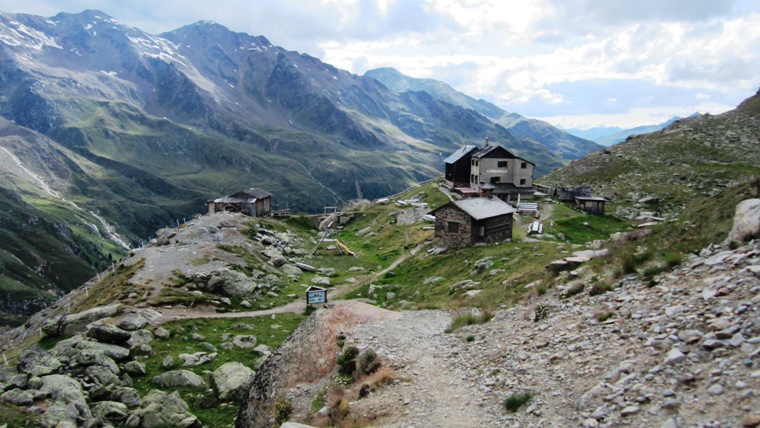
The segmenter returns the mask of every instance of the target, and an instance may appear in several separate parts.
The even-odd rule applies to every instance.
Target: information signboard
[[[327,298],[326,289],[312,286],[306,290],[306,297],[308,305],[322,303],[327,303]]]

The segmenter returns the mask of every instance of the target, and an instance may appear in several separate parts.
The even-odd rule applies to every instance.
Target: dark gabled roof
[[[252,203],[259,199],[264,199],[272,196],[271,194],[262,189],[258,188],[251,188],[245,191],[238,192],[232,195],[219,198],[214,200],[213,202],[218,203]]]
[[[515,155],[503,147],[498,145],[487,145],[482,149],[472,155],[472,158],[479,159],[486,157],[496,157],[510,159],[515,158],[529,163],[535,166],[536,164],[530,161]]]
[[[444,160],[444,164],[451,164],[455,163],[465,156],[478,149],[478,147],[474,145],[465,145],[453,153]]]
[[[434,213],[444,207],[454,205],[462,210],[475,220],[482,220],[488,218],[498,217],[504,215],[510,215],[518,211],[502,200],[497,198],[469,198],[467,199],[453,201],[434,210],[430,213]]]

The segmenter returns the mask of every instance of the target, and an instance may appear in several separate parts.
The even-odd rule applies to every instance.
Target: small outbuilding
[[[435,216],[435,238],[443,245],[451,247],[462,247],[469,246],[479,243],[491,243],[500,242],[512,238],[513,220],[513,215],[516,211],[512,206],[498,198],[492,197],[480,197],[478,198],[471,198],[450,202],[432,211],[431,214]]]
[[[586,197],[580,196],[575,198],[575,201],[578,208],[583,211],[591,214],[604,215],[605,211],[605,205],[608,199],[601,197]]]
[[[270,215],[271,211],[271,194],[263,189],[257,188],[250,188],[250,189],[212,200],[207,201],[208,213],[211,214],[222,211],[237,212],[256,217],[260,217]]]

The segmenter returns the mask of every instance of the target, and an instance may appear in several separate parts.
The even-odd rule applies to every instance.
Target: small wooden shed
[[[493,197],[487,198],[471,198],[450,202],[432,211],[431,214],[435,216],[435,237],[443,245],[451,247],[463,247],[473,245],[477,243],[491,243],[500,242],[512,238],[513,215],[516,211],[512,206],[498,198]]]
[[[600,197],[584,197],[580,196],[575,198],[576,206],[581,210],[588,213],[599,215],[604,215],[605,211],[605,206],[607,199]]]
[[[271,194],[260,188],[250,188],[250,189],[212,200],[207,201],[208,213],[210,214],[221,211],[238,212],[256,217],[271,215]]]

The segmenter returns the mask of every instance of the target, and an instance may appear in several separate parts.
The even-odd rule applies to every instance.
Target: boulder
[[[170,394],[157,390],[152,390],[145,398],[142,405],[127,421],[125,425],[130,427],[153,428],[199,428],[203,426],[198,419],[188,411],[188,404],[182,399],[176,390]]]
[[[59,359],[47,352],[36,344],[22,351],[18,366],[19,371],[33,377],[49,375],[60,371],[62,364]]]
[[[121,361],[127,359],[130,354],[130,350],[126,348],[116,345],[108,344],[86,339],[82,335],[78,335],[59,342],[51,349],[51,354],[59,358],[66,358],[71,359],[77,354],[86,350],[90,350],[97,353],[101,353],[110,358],[116,361]]]
[[[329,278],[321,276],[316,276],[312,279],[312,283],[319,286],[330,286],[330,282]]]
[[[726,244],[732,241],[737,241],[741,242],[751,236],[760,237],[760,199],[748,199],[737,204],[733,221],[733,227],[726,240]]]
[[[129,331],[134,331],[142,329],[147,325],[149,321],[147,317],[140,313],[129,313],[118,323],[118,327],[124,330]]]
[[[0,395],[0,401],[12,404],[18,406],[29,406],[33,404],[34,400],[33,394],[27,391],[17,388],[6,391]]]
[[[182,366],[197,366],[205,364],[212,361],[217,358],[217,353],[198,352],[193,354],[181,354],[177,357],[183,362]]]
[[[255,347],[257,342],[257,338],[253,335],[239,335],[232,338],[232,343],[236,346],[240,348],[246,349]]]
[[[206,381],[200,376],[189,370],[182,369],[166,372],[152,378],[151,382],[159,387],[164,388],[186,387],[195,388],[203,388],[207,387]]]
[[[129,374],[141,376],[146,374],[146,367],[144,363],[139,361],[130,361],[124,365],[124,370]]]
[[[124,404],[130,408],[137,408],[142,404],[142,400],[138,392],[134,388],[128,387],[114,387],[111,391],[108,397],[112,401],[116,401]]]
[[[255,375],[254,371],[246,366],[238,362],[227,362],[212,373],[212,378],[217,391],[219,399],[225,401],[232,400],[237,401],[243,398],[245,393],[249,387]]]
[[[77,419],[89,420],[91,416],[90,410],[85,403],[85,397],[80,383],[76,380],[68,376],[55,374],[43,377],[40,391],[45,398],[46,396],[49,402],[45,412],[42,418],[44,423],[48,426],[65,426],[68,424],[73,424],[70,426],[77,426]]]
[[[84,331],[87,325],[97,321],[117,315],[123,307],[119,304],[97,307],[75,314],[65,314],[55,318],[47,320],[41,327],[43,332],[50,336],[67,336]]]
[[[132,334],[129,332],[115,325],[104,323],[98,323],[91,326],[87,332],[87,336],[95,339],[100,342],[115,344],[119,345],[127,342],[131,338]]]
[[[123,426],[129,416],[128,407],[122,403],[110,401],[102,401],[92,404],[90,407],[93,417],[100,426]]]
[[[237,296],[241,297],[249,295],[254,292],[256,287],[252,280],[244,274],[239,272],[228,269],[220,269],[211,273],[211,277],[208,281],[208,286],[212,289],[230,296]]]
[[[282,272],[287,275],[300,276],[303,272],[301,269],[294,265],[290,264],[286,264],[282,266],[281,267]]]
[[[141,329],[133,332],[130,339],[127,344],[131,350],[138,347],[141,345],[149,343],[154,340],[155,336],[149,330]]]
[[[98,385],[106,386],[111,385],[120,385],[121,382],[117,374],[112,371],[107,367],[94,365],[86,368],[85,372],[90,381]]]
[[[153,331],[153,335],[157,338],[162,339],[168,339],[171,335],[171,333],[166,329],[162,327],[158,327]]]

